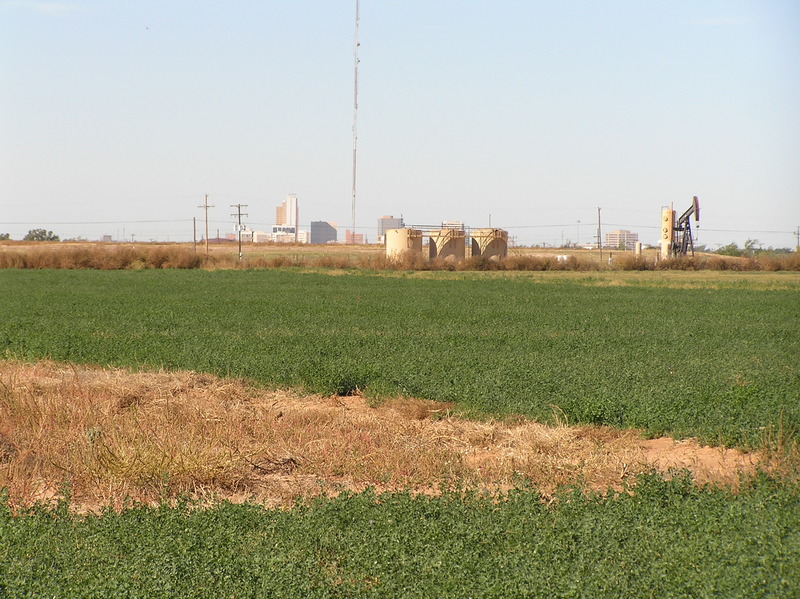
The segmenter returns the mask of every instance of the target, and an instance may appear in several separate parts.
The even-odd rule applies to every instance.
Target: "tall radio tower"
[[[352,131],[353,135],[353,160],[352,183],[352,232],[355,236],[356,228],[356,185],[357,163],[357,120],[358,98],[358,68],[359,62],[358,53],[360,44],[358,40],[359,12],[359,0],[356,0],[355,28],[354,47],[354,98],[353,121]]]

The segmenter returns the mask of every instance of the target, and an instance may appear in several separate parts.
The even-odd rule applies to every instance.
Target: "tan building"
[[[276,208],[276,225],[281,226],[296,227],[298,224],[298,209],[297,196],[294,194],[289,194],[281,205]]]
[[[290,232],[294,235],[292,241],[299,241],[297,233],[298,229],[299,210],[298,209],[297,196],[294,194],[289,194],[281,205],[276,208],[276,224],[273,228],[273,238],[277,233],[285,236]],[[282,239],[279,241],[290,241],[287,239]]]
[[[604,246],[610,248],[615,249],[634,250],[638,241],[638,234],[625,230],[616,230],[609,233],[606,233]]]
[[[345,244],[350,245],[361,245],[365,243],[365,238],[364,234],[355,233],[350,230],[345,230]]]

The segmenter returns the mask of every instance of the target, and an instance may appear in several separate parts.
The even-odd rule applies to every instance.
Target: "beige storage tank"
[[[471,229],[472,242],[471,247],[473,257],[480,256],[497,260],[507,257],[508,247],[508,232],[504,230],[495,228]]]
[[[423,236],[421,230],[415,229],[402,228],[400,229],[385,229],[385,245],[387,258],[393,258],[410,253],[417,255],[422,255]]]
[[[433,259],[437,258],[454,261],[462,261],[465,257],[465,231],[461,229],[447,228],[430,232],[429,245],[429,258]]]

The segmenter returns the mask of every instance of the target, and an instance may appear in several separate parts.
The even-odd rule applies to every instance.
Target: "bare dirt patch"
[[[499,491],[527,481],[546,494],[579,479],[595,489],[620,489],[637,474],[646,470],[690,469],[697,481],[735,486],[742,472],[752,472],[763,457],[730,449],[702,447],[692,440],[643,439],[637,431],[588,426],[546,425],[520,418],[510,421],[470,421],[455,416],[450,405],[409,398],[392,399],[373,406],[361,396],[325,397],[256,388],[249,383],[190,372],[135,372],[42,362],[0,361],[0,488],[7,487],[11,503],[22,505],[56,497],[68,483],[74,505],[84,509],[123,505],[125,501],[154,502],[182,494],[201,499],[251,500],[272,506],[289,504],[297,497],[374,487],[383,490],[406,488],[432,494],[444,485]]]

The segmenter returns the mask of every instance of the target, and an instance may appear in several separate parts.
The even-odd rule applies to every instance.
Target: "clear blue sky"
[[[507,228],[520,244],[590,241],[596,233],[597,207],[602,207],[603,232],[622,227],[636,231],[644,242],[657,242],[660,208],[671,203],[681,213],[697,194],[701,202],[700,243],[715,245],[757,237],[766,246],[791,247],[800,221],[800,3],[795,0],[544,1],[532,0],[361,0],[358,141],[357,229],[374,241],[379,215],[403,216],[407,224],[435,224],[448,219]],[[289,192],[298,194],[301,225],[317,219],[338,222],[341,236],[351,221],[354,0],[192,0],[0,0],[0,230],[20,239],[30,228],[45,227],[65,238],[134,235],[137,240],[191,241],[193,216],[201,223],[203,195],[209,193],[211,231],[233,232],[232,204],[248,204],[246,224],[262,230],[274,223],[275,208]]]

